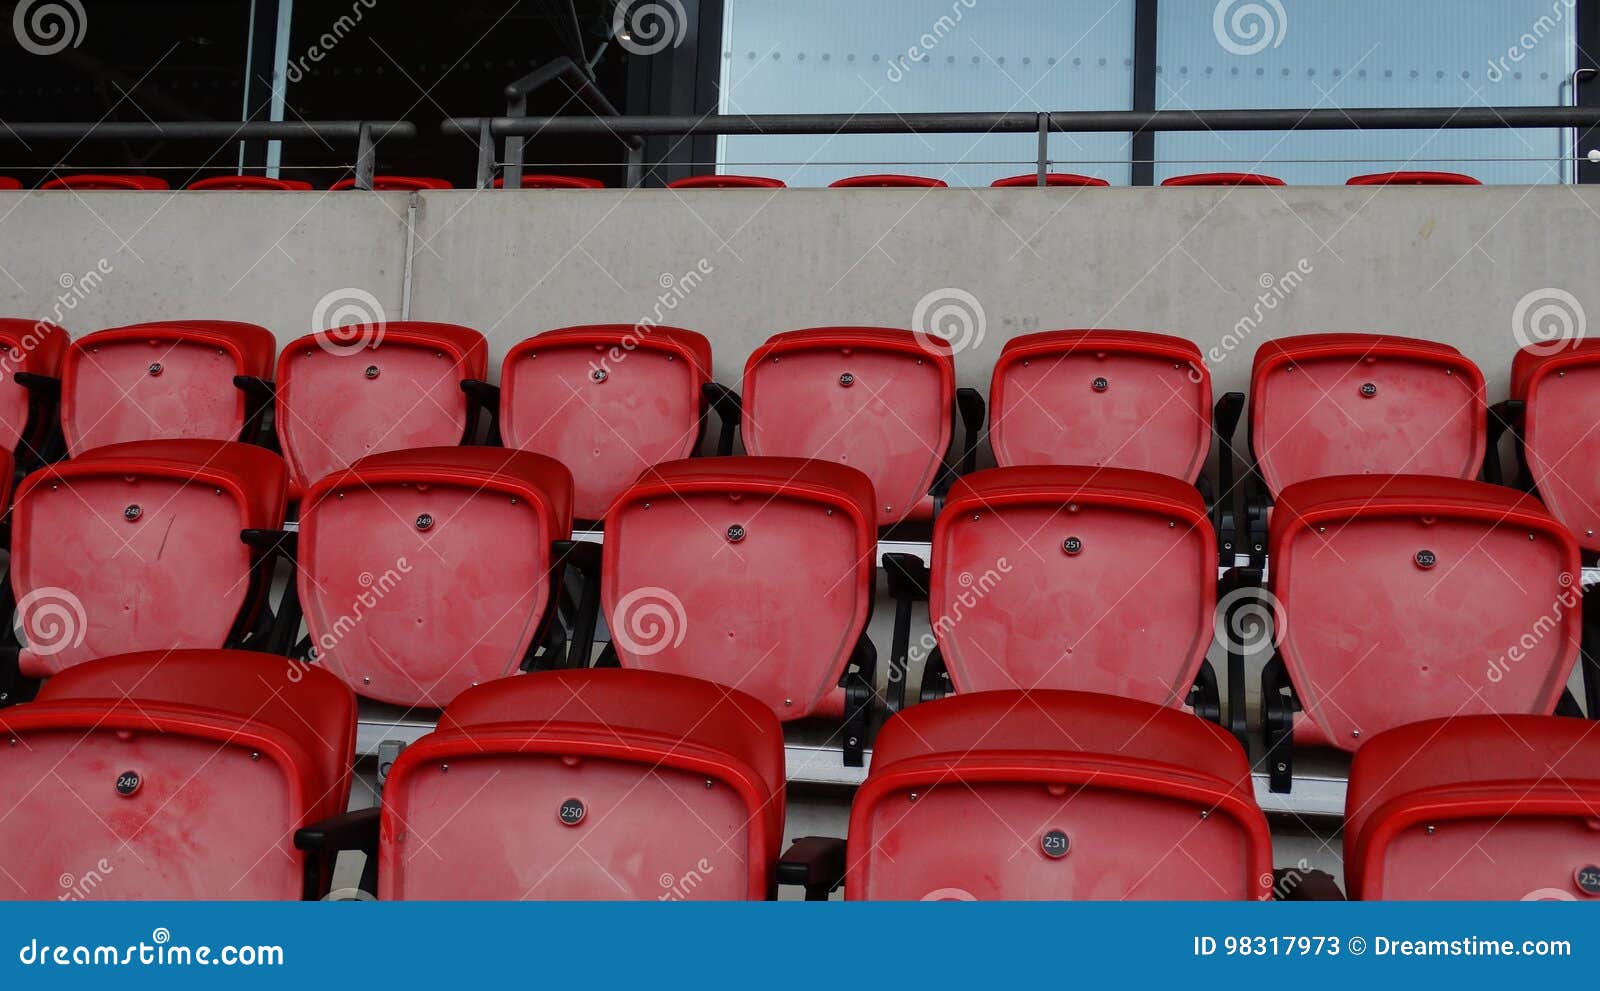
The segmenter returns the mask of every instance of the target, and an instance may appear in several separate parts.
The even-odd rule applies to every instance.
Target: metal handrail
[[[507,108],[506,119],[526,119],[527,97],[547,85],[558,80],[565,82],[581,102],[597,117],[620,118],[620,112],[598,87],[592,75],[571,58],[563,56],[548,63],[506,86]],[[507,188],[519,188],[522,178],[524,140],[526,135],[506,136],[504,183]],[[629,186],[637,185],[645,144],[639,137],[630,135],[621,137],[628,149]],[[492,139],[480,142],[477,188],[486,188],[491,184],[493,165],[493,143]],[[481,127],[468,132],[482,139]]]

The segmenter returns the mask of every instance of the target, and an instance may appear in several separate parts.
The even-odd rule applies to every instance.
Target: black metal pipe
[[[314,137],[338,139],[353,139],[361,137],[363,126],[367,127],[374,141],[388,138],[407,139],[416,137],[416,125],[407,121],[297,121],[115,122],[89,122],[12,123],[0,129],[0,140],[20,141],[77,140],[253,140],[289,140]]]

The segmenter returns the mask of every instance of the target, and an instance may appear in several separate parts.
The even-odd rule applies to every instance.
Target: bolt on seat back
[[[209,900],[295,899],[324,893],[326,877],[309,884],[306,860],[292,845],[295,829],[344,810],[349,794],[357,717],[355,697],[337,678],[314,668],[293,670],[285,659],[262,653],[223,650],[162,650],[120,655],[82,664],[49,680],[33,702],[1,710],[0,802],[9,812],[0,821],[0,894],[20,899]]]
[[[1169,476],[1125,470],[1076,467],[1029,467],[985,470],[957,480],[933,529],[929,616],[954,688],[959,692],[1043,688],[1091,691],[1177,706],[1186,702],[1212,640],[1212,618],[1216,594],[1216,539],[1203,501],[1193,487]]]
[[[399,450],[465,443],[476,426],[463,382],[482,380],[487,372],[486,341],[476,330],[451,324],[409,321],[339,327],[301,338],[282,349],[277,368],[276,426],[296,495],[321,477],[348,466],[363,456]]]
[[[1007,341],[996,364],[991,385],[991,443],[998,465],[1089,465],[1159,472],[1193,482],[1200,477],[1211,447],[1211,379],[1197,344],[1165,335],[1125,331],[1069,330],[1028,335]]]
[[[702,386],[711,380],[711,346],[703,335],[679,328],[620,324],[566,328],[542,333],[511,348],[501,368],[501,433],[506,446],[548,455],[574,471],[576,518],[602,520],[616,497],[653,464],[694,456],[701,438],[704,410]]]
[[[301,503],[298,591],[317,658],[362,695],[400,705],[438,708],[470,686],[515,673],[552,613],[551,599],[561,569],[551,545],[571,535],[572,481],[567,469],[549,457],[497,448],[442,447],[371,455],[311,486]]]
[[[846,898],[852,900],[982,900],[1267,899],[1272,885],[1271,841],[1265,817],[1255,802],[1247,753],[1225,730],[1193,716],[1143,702],[1088,693],[1042,690],[980,692],[912,706],[888,720],[876,740],[871,768],[851,807]]]
[[[264,574],[255,567],[259,554],[241,540],[243,529],[280,529],[284,519],[287,483],[283,461],[270,451],[236,442],[167,440],[111,445],[33,472],[19,485],[13,510],[11,584],[17,603],[17,625],[25,643],[18,662],[25,677],[48,677],[84,661],[134,650],[220,648],[244,634],[264,603]]]
[[[270,379],[277,344],[273,333],[262,326],[230,321],[190,320],[149,323],[98,331],[71,342],[62,361],[61,419],[69,453],[75,456],[93,447],[126,442],[162,439],[240,440],[254,409],[246,392],[235,383],[235,376]]]
[[[846,466],[790,458],[736,457],[681,460],[650,468],[617,501],[606,518],[602,573],[602,608],[621,665],[698,677],[749,693],[771,707],[783,721],[812,716],[842,717],[845,698],[840,683],[870,615],[876,568],[872,486],[863,474]]]
[[[63,358],[71,338],[66,330],[50,322],[15,318],[0,318],[0,447],[25,457],[37,456],[53,431],[57,417],[56,397],[41,390],[32,389],[16,380],[17,373],[59,380]]]
[[[1293,727],[1295,741],[1354,751],[1375,734],[1406,723],[1445,715],[1550,713],[1556,708],[1578,655],[1582,621],[1579,548],[1571,535],[1532,498],[1500,486],[1435,476],[1344,476],[1299,483],[1283,491],[1270,523],[1271,587],[1278,601],[1279,649],[1301,706]]]
[[[1514,359],[1511,396],[1525,404],[1522,434],[1526,462],[1541,499],[1553,514],[1573,531],[1582,547],[1590,551],[1600,551],[1600,451],[1600,433],[1593,428],[1600,413],[1600,341],[1584,341],[1557,346],[1534,346],[1521,350]]]
[[[1462,479],[1476,478],[1483,462],[1486,440],[1485,384],[1479,368],[1452,346],[1395,336],[1355,334],[1314,334],[1265,342],[1255,354],[1250,395],[1250,433],[1252,446],[1264,480],[1272,494],[1303,480],[1334,475],[1385,474],[1434,475]]]
[[[770,897],[784,818],[784,752],[781,726],[766,705],[745,694],[698,680],[645,671],[587,669],[543,672],[492,682],[466,691],[445,709],[437,730],[404,750],[384,784],[378,891],[383,899],[564,900],[738,900]]]
[[[1496,715],[1451,717],[1414,723],[1377,735],[1356,754],[1350,772],[1344,840],[1345,875],[1350,897],[1371,900],[1587,900],[1600,896],[1600,857],[1594,844],[1600,796],[1600,741],[1587,720],[1553,716]]]
[[[909,518],[928,519],[933,515],[930,491],[940,474],[952,440],[955,383],[953,353],[946,342],[907,331],[875,328],[836,327],[781,333],[754,351],[744,368],[742,430],[746,450],[751,455],[818,459],[847,465],[867,474],[877,498],[876,526],[888,526]]]

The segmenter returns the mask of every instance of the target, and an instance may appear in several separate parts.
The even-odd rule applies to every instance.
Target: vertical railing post
[[[1037,186],[1042,187],[1046,186],[1049,163],[1049,142],[1051,119],[1050,113],[1039,113],[1038,120],[1037,177],[1036,182]]]
[[[484,118],[480,123],[478,138],[478,161],[475,189],[487,189],[492,185],[495,149],[491,118]],[[520,176],[516,186],[512,186],[508,176],[505,188],[520,188]]]
[[[356,163],[355,185],[357,189],[372,190],[375,168],[375,150],[370,123],[362,121],[358,133],[358,149]]]

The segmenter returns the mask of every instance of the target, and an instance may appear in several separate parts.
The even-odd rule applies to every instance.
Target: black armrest
[[[884,556],[883,563],[887,576],[889,592],[896,602],[896,610],[885,707],[887,716],[891,716],[903,709],[909,664],[910,630],[914,603],[929,599],[929,569],[915,554],[893,553]]]
[[[1526,404],[1519,400],[1507,400],[1491,407],[1488,412],[1487,440],[1483,468],[1483,481],[1499,485],[1506,484],[1501,462],[1501,442],[1506,433],[1510,433],[1515,440],[1519,477],[1513,478],[1510,484],[1515,487],[1523,483],[1526,472],[1522,436],[1522,422]]]
[[[241,434],[242,441],[275,450],[273,416],[276,394],[273,381],[256,376],[236,375],[233,379],[234,384],[246,397],[246,415]]]
[[[797,839],[782,856],[777,867],[778,884],[798,885],[805,889],[807,901],[827,901],[829,894],[843,884],[847,860],[846,840],[831,837],[809,836]]]
[[[271,569],[280,558],[288,563],[290,571],[281,600],[269,627],[254,631],[244,646],[249,649],[290,656],[294,647],[302,617],[302,609],[298,597],[298,583],[296,578],[298,533],[281,530],[259,529],[247,529],[240,532],[242,542],[259,554],[262,565]]]
[[[461,382],[460,387],[467,396],[473,409],[468,415],[468,430],[475,435],[480,423],[487,417],[486,442],[488,446],[501,446],[499,419],[500,388],[485,381],[468,379]],[[476,436],[470,436],[466,439],[469,444],[475,442]]]
[[[964,432],[964,439],[959,472],[964,475],[973,473],[976,469],[978,441],[986,416],[986,404],[981,393],[977,389],[961,388],[956,391],[956,401]]]
[[[600,606],[600,589],[602,545],[588,541],[558,540],[552,546],[553,562],[558,570],[568,565],[575,567],[582,577],[582,588],[568,645],[567,662],[571,667],[590,667]],[[561,574],[555,574],[552,579],[560,582]]]
[[[1234,438],[1246,404],[1246,395],[1241,392],[1232,392],[1224,395],[1215,405],[1213,413],[1214,447],[1217,453],[1219,491],[1212,506],[1214,524],[1217,530],[1220,559],[1224,567],[1233,567],[1239,538],[1237,509],[1239,498],[1236,487]]]
[[[376,857],[378,847],[380,808],[374,807],[337,815],[297,830],[293,836],[296,849],[308,852],[327,854],[343,851],[363,851],[370,857]]]
[[[1273,900],[1293,902],[1314,901],[1345,901],[1346,897],[1331,874],[1317,870],[1304,870],[1296,868],[1274,870]]]
[[[739,393],[716,382],[709,382],[702,385],[702,396],[711,408],[716,412],[721,424],[716,453],[720,456],[730,456],[733,452],[733,441],[734,431],[738,429],[742,420],[742,399]]]
[[[13,376],[14,381],[30,392],[52,398],[59,398],[61,391],[61,380],[55,377],[28,372],[16,372]]]

